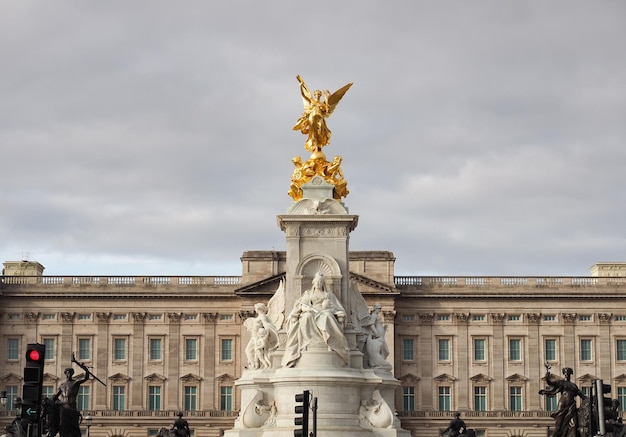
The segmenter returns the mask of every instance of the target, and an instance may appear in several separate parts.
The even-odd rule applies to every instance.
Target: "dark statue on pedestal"
[[[555,428],[553,433],[553,437],[581,437],[580,427],[584,424],[579,423],[579,419],[578,410],[576,404],[576,396],[585,401],[586,396],[582,393],[575,383],[571,382],[570,378],[573,373],[572,369],[568,367],[562,369],[563,378],[550,373],[550,366],[546,363],[546,374],[544,378],[549,387],[539,391],[539,395],[545,395],[552,396],[560,393],[557,411],[551,415],[555,421]]]

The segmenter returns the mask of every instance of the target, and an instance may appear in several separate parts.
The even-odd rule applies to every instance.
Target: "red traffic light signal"
[[[26,354],[26,358],[27,364],[30,363],[43,364],[45,357],[45,347],[43,344],[34,343],[28,344]]]

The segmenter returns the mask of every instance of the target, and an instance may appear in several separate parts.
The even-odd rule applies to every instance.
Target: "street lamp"
[[[90,428],[92,424],[92,419],[91,415],[87,414],[87,415],[85,418],[86,425],[87,427],[87,437],[90,437]]]
[[[0,392],[0,403],[2,406],[2,407],[6,408],[7,402],[7,392],[3,390],[3,391]]]

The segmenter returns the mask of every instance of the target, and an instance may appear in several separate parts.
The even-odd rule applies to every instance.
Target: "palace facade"
[[[242,254],[242,276],[148,276],[45,276],[43,265],[32,261],[5,262],[0,284],[0,389],[7,392],[7,407],[0,414],[0,425],[7,425],[15,415],[15,399],[21,395],[26,345],[34,342],[46,344],[44,395],[54,395],[73,354],[107,385],[92,380],[82,385],[79,402],[84,416],[91,415],[90,437],[147,437],[172,424],[177,411],[182,411],[196,437],[216,437],[232,427],[241,404],[236,384],[246,362],[243,350],[250,336],[242,322],[254,314],[254,304],[268,301],[285,275],[285,252],[251,251]],[[558,399],[539,395],[547,365],[558,375],[563,366],[574,369],[573,381],[587,393],[592,380],[600,378],[612,387],[611,396],[626,406],[626,263],[596,263],[587,277],[452,277],[394,276],[394,255],[388,251],[349,252],[350,275],[370,306],[382,304],[393,371],[400,383],[395,403],[402,426],[416,436],[435,436],[445,429],[454,411],[460,411],[468,426],[484,437],[549,436]]]

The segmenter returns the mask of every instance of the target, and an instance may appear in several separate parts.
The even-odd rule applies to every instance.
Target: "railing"
[[[626,285],[626,277],[524,277],[520,276],[498,277],[483,276],[481,277],[444,277],[422,276],[395,276],[394,280],[396,287],[401,289],[414,288],[424,288],[481,287],[526,287],[549,288],[573,287],[577,288],[607,286],[622,286]]]
[[[95,417],[175,417],[179,410],[89,410],[88,412],[90,416]],[[229,411],[219,410],[191,410],[189,411],[183,411],[184,416],[189,417],[236,417],[240,411],[236,410]],[[0,418],[9,417],[13,417],[17,414],[17,410],[0,410]],[[83,416],[87,416],[86,411],[83,411]]]
[[[462,415],[466,417],[491,417],[495,418],[518,417],[541,418],[551,418],[551,412],[547,411],[507,411],[502,410],[498,411],[463,411]],[[445,417],[453,417],[454,411],[398,411],[397,414],[400,417],[408,417],[431,418],[435,419]]]
[[[60,286],[134,286],[167,286],[171,285],[184,286],[212,285],[216,286],[231,285],[237,285],[241,284],[241,276],[145,276],[37,276],[1,276],[0,283],[7,285],[30,285],[49,286],[53,287]]]

